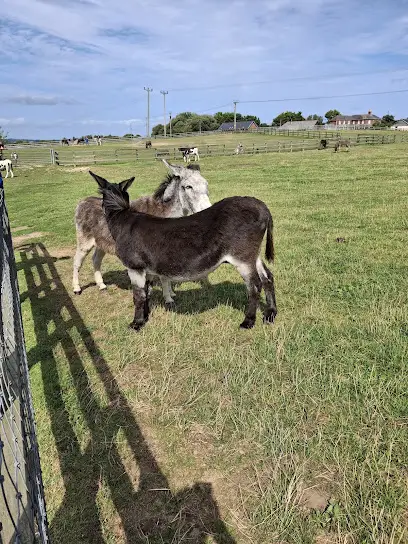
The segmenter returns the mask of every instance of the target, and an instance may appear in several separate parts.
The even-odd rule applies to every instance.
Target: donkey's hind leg
[[[94,270],[94,276],[96,285],[98,286],[100,290],[104,290],[108,287],[104,284],[101,272],[101,264],[106,252],[96,246],[92,259]]]
[[[163,296],[165,301],[165,305],[167,309],[172,309],[174,305],[174,301],[173,298],[175,295],[171,287],[171,283],[168,279],[164,277],[160,277],[160,279],[162,286]]]
[[[262,286],[265,292],[266,300],[266,307],[264,313],[264,322],[273,323],[274,320],[277,314],[277,310],[275,294],[274,282],[274,278],[272,273],[259,257],[256,264],[258,274],[262,283]]]
[[[238,264],[234,263],[238,271],[244,280],[246,284],[248,292],[248,301],[244,321],[240,324],[240,328],[250,329],[255,325],[256,317],[256,313],[259,303],[260,293],[263,286],[255,265],[252,267],[246,263],[240,263]]]
[[[95,240],[93,238],[87,239],[77,232],[77,247],[76,252],[74,257],[73,268],[73,289],[75,294],[81,294],[82,290],[80,286],[79,279],[79,272],[84,260],[86,256],[95,244]]]

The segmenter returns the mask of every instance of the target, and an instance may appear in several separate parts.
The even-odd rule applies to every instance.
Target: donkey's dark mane
[[[168,172],[165,178],[156,190],[153,195],[153,199],[162,201],[164,193],[167,188],[178,176],[175,176],[177,175]]]
[[[103,205],[105,209],[109,214],[114,215],[123,211],[124,210],[129,209],[129,203],[123,195],[122,190],[120,193],[114,192],[108,188],[99,188],[99,193],[103,195]]]

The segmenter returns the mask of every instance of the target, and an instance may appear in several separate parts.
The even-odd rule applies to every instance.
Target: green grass
[[[407,145],[388,145],[337,153],[328,151],[203,159],[200,166],[209,183],[212,202],[229,195],[254,195],[268,203],[274,217],[276,257],[275,272],[279,315],[274,326],[264,326],[259,318],[253,331],[238,330],[247,296],[237,272],[225,265],[209,277],[213,287],[202,290],[197,283],[179,285],[176,312],[165,312],[159,290],[154,291],[151,320],[139,334],[126,329],[132,318],[132,299],[125,273],[115,257],[106,258],[104,269],[109,289],[102,295],[95,289],[89,261],[81,273],[84,294],[74,299],[70,285],[75,241],[73,214],[78,199],[96,192],[95,183],[87,172],[68,168],[18,169],[15,179],[6,181],[6,198],[12,227],[28,227],[14,236],[35,231],[44,234],[16,248],[25,330],[51,534],[57,543],[204,543],[211,532],[218,543],[236,542],[261,544],[328,543],[382,544],[408,542],[407,442],[408,404],[406,383],[408,346],[408,228]],[[96,172],[116,181],[135,174],[131,197],[152,192],[165,173],[161,163],[97,166]]]

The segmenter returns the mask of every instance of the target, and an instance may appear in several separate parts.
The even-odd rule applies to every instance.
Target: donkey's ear
[[[181,177],[183,175],[184,167],[170,164],[164,159],[162,159],[163,162],[166,166],[173,174],[173,175]]]
[[[90,175],[94,178],[102,190],[108,186],[109,182],[104,178],[96,174],[91,171],[89,171]]]
[[[200,166],[199,164],[194,162],[195,163],[190,163],[187,165],[187,169],[191,170],[202,171],[200,170]]]
[[[119,183],[119,188],[120,186],[121,191],[127,191],[135,179],[135,177],[132,177]]]

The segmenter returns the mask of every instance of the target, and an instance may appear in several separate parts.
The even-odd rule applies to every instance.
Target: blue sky
[[[123,0],[115,5],[111,0],[15,0],[2,4],[1,31],[0,125],[13,137],[52,138],[79,136],[86,133],[123,134],[130,131],[145,134],[147,93],[142,88],[151,86],[151,126],[162,121],[163,97],[159,91],[168,89],[167,104],[173,116],[182,111],[209,112],[232,110],[232,100],[250,101],[254,100],[296,98],[300,100],[238,104],[238,112],[255,114],[268,123],[282,110],[291,110],[322,114],[334,107],[346,114],[367,112],[369,108],[380,117],[389,111],[398,118],[408,116],[408,93],[311,100],[300,98],[401,90],[408,87],[408,0],[402,0],[142,0]]]

